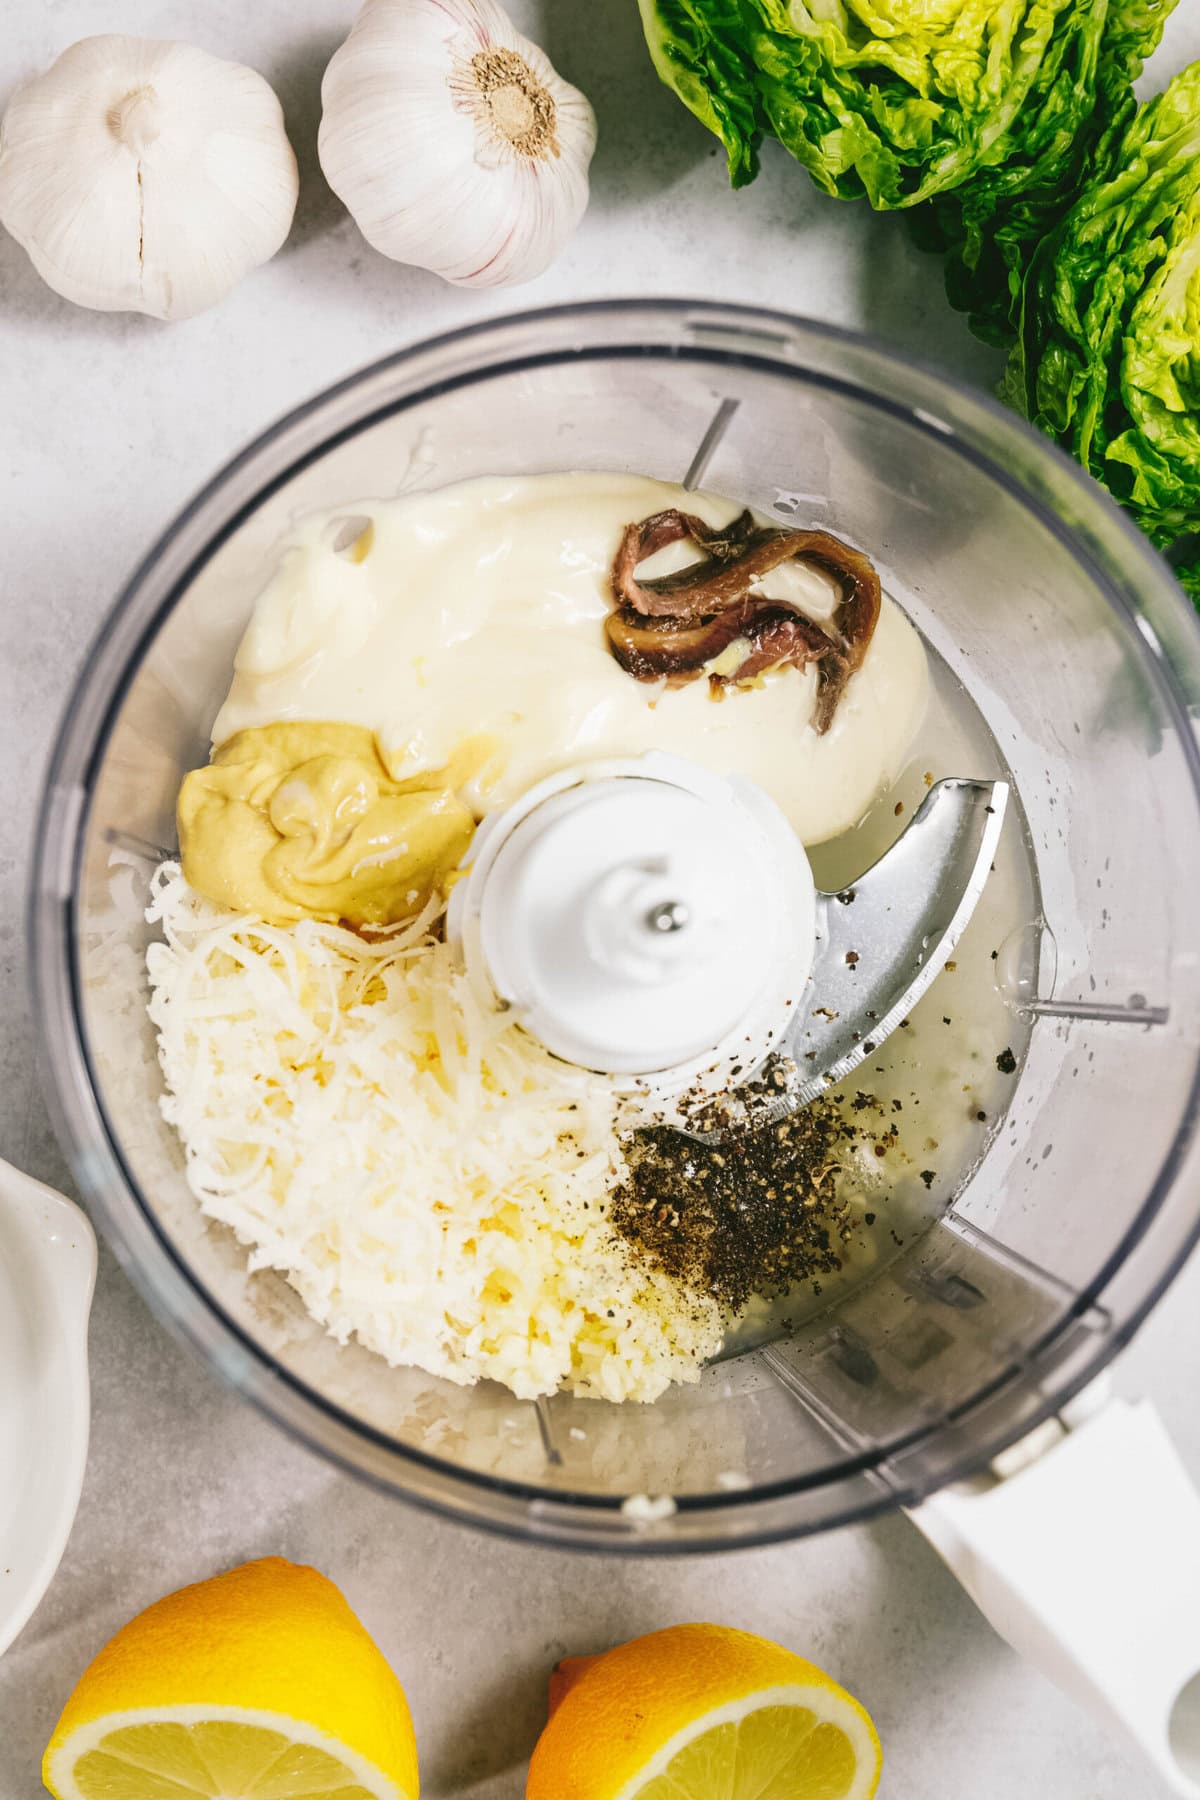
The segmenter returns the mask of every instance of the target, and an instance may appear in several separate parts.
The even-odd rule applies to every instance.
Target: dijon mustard
[[[474,832],[474,817],[457,792],[494,753],[489,739],[471,739],[445,768],[394,780],[373,733],[363,726],[334,722],[281,722],[239,731],[216,750],[208,765],[190,772],[182,783],[177,810],[183,872],[190,886],[216,903],[275,923],[310,918],[361,926],[385,926],[416,913],[460,861]]]

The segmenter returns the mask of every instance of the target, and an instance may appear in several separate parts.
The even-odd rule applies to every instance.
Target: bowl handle
[[[1139,1748],[1176,1796],[1200,1800],[1200,1500],[1153,1405],[1114,1398],[1105,1377],[1005,1453],[983,1478],[944,1489],[909,1514],[998,1632],[1064,1690]]]

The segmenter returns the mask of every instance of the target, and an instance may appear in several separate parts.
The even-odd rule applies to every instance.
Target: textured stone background
[[[324,184],[315,157],[320,72],[352,16],[350,0],[43,0],[9,0],[0,37],[0,99],[79,36],[107,29],[186,39],[259,68],[280,92],[304,179],[296,227],[283,253],[214,312],[179,326],[76,310],[44,287],[15,243],[0,234],[0,664],[0,1154],[54,1185],[70,1186],[40,1098],[24,986],[23,894],[37,787],[58,713],[84,649],[118,584],[168,518],[229,454],[296,402],[383,353],[435,331],[516,307],[607,295],[686,294],[755,301],[866,328],[970,381],[989,382],[997,363],[943,304],[938,267],[913,252],[896,222],[823,199],[781,153],[767,154],[759,183],[734,196],[712,141],[655,81],[630,0],[526,0],[512,11],[594,101],[602,130],[589,215],[565,258],[535,285],[509,294],[468,294],[375,255]],[[95,1415],[89,1471],[74,1536],[47,1599],[0,1666],[0,1796],[14,1800],[37,1795],[39,1756],[66,1692],[87,1660],[122,1621],[164,1591],[269,1551],[313,1562],[340,1583],[402,1675],[414,1708],[430,1800],[515,1800],[544,1710],[544,1677],[556,1657],[687,1618],[711,1617],[781,1638],[826,1665],[870,1705],[886,1747],[885,1796],[900,1800],[1007,1800],[1021,1792],[1063,1800],[1152,1800],[1149,1778],[995,1638],[925,1544],[900,1518],[787,1547],[695,1561],[621,1562],[528,1549],[433,1521],[334,1472],[241,1405],[163,1332],[104,1252],[91,1329]],[[1200,1267],[1193,1263],[1122,1362],[1120,1386],[1156,1397],[1192,1470],[1200,1477],[1200,1417],[1193,1396],[1200,1351]],[[1200,50],[1200,3],[1183,0],[1153,74],[1155,87]]]

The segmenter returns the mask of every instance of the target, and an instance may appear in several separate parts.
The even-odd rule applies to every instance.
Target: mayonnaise
[[[812,731],[816,672],[787,667],[714,701],[704,679],[676,689],[636,681],[616,664],[606,644],[602,623],[612,606],[608,572],[624,526],[655,511],[678,506],[719,526],[741,510],[731,501],[624,474],[558,474],[480,479],[398,499],[359,503],[301,521],[286,540],[238,650],[232,687],[213,729],[216,746],[240,730],[286,720],[330,720],[362,725],[376,734],[392,774],[399,779],[445,767],[462,741],[484,734],[497,740],[498,753],[461,792],[477,815],[506,804],[555,769],[583,760],[663,750],[756,782],[780,805],[804,842],[817,843],[853,826],[902,769],[925,711],[929,678],[920,638],[899,609],[886,598],[871,646],[824,737]],[[837,596],[827,577],[789,563],[787,596],[817,618],[829,617]]]

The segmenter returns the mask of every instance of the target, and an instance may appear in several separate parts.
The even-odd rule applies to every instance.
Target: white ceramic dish
[[[4,1652],[31,1616],[56,1571],[72,1527],[84,1476],[89,1432],[87,1329],[97,1261],[95,1236],[81,1209],[40,1183],[0,1161],[0,1655]]]

